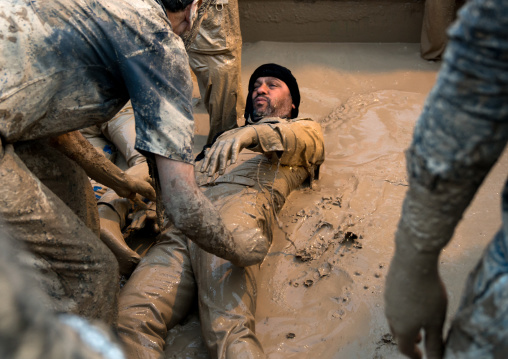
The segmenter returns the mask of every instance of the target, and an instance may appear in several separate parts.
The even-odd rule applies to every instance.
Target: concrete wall
[[[423,14],[424,0],[284,0],[239,0],[240,16],[243,40],[247,42],[266,41],[301,42],[419,42]]]

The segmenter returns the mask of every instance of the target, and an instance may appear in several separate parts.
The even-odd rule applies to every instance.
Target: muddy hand
[[[442,336],[442,329],[446,314],[447,301],[446,290],[439,276],[437,268],[437,260],[433,259],[413,257],[407,253],[397,253],[393,260],[386,280],[385,299],[385,311],[392,333],[396,340],[400,352],[413,359],[422,359],[422,354],[417,345],[421,340],[420,330],[425,331],[425,350],[428,359],[438,359],[442,358],[444,348]]]
[[[135,201],[137,193],[153,201],[155,200],[155,191],[151,184],[145,180],[141,180],[132,176],[125,174],[125,185],[121,187],[117,188],[113,188],[117,194],[121,197],[128,198]]]
[[[157,217],[155,206],[155,202],[151,202],[144,208],[139,210],[132,215],[132,221],[130,225],[130,229],[139,230],[145,227],[148,221],[154,224],[154,230],[158,232],[158,227],[156,227]]]
[[[257,144],[257,134],[254,128],[250,126],[234,130],[227,131],[219,137],[210,149],[206,151],[200,171],[204,172],[208,171],[208,176],[211,177],[218,171],[220,175],[224,174],[225,170],[229,163],[233,164],[237,162],[238,156],[242,149]]]
[[[127,245],[123,237],[120,226],[118,216],[111,208],[104,207],[101,213],[100,224],[100,238],[114,254],[119,264],[120,274],[129,275],[134,269],[141,257]]]

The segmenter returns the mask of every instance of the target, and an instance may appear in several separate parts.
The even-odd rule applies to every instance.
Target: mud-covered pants
[[[119,302],[119,333],[125,344],[128,358],[159,358],[163,351],[168,330],[181,321],[188,313],[196,293],[198,298],[203,338],[211,358],[265,358],[263,350],[255,334],[256,281],[259,265],[241,268],[202,250],[175,229],[168,229],[162,235],[159,241],[142,260],[121,292]],[[255,253],[262,260],[268,251],[272,237],[271,232],[275,214],[281,209],[289,193],[300,185],[309,176],[304,168],[271,165],[250,160],[221,178],[238,183],[222,183],[208,188],[204,193],[218,209],[224,222],[233,235],[238,247],[242,247],[246,253]]]
[[[448,37],[447,34],[447,29],[455,19],[457,10],[462,6],[465,0],[426,0],[425,5],[424,16],[422,25],[420,49],[421,57],[427,60],[440,60],[446,47]]]
[[[212,358],[235,358],[241,353],[247,358],[264,358],[263,350],[255,335],[256,275],[259,270],[259,264],[245,268],[236,267],[230,262],[205,252],[175,229],[169,229],[164,232],[158,242],[142,260],[121,292],[119,303],[119,333],[126,345],[127,358],[159,358],[163,351],[168,330],[175,326],[188,314],[197,294],[203,338]],[[245,190],[243,186],[229,184],[237,189],[238,193],[228,198],[228,203],[223,203],[224,207],[236,208],[235,203],[248,203],[243,209],[252,214],[243,225],[258,229],[259,210],[256,206],[256,202],[265,202],[267,198],[256,191]],[[226,210],[223,206],[222,217],[227,219]],[[265,236],[266,248],[270,243],[269,238]]]
[[[118,265],[112,253],[102,242],[99,237],[98,218],[97,210],[92,190],[85,173],[78,165],[41,140],[20,144],[0,146],[0,219],[3,232],[22,244],[23,250],[18,253],[21,261],[29,270],[52,300],[53,310],[73,313],[92,319],[101,319],[109,323],[115,322],[117,310]]]
[[[232,129],[237,127],[237,119],[243,116],[243,101],[241,82],[241,48],[242,44],[239,20],[238,4],[237,0],[230,0],[226,5],[212,5],[202,23],[198,35],[189,51],[189,62],[192,70],[197,78],[201,97],[209,115],[210,123],[210,129],[206,144],[210,144],[217,133]]]

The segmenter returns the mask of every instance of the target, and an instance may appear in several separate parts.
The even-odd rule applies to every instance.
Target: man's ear
[[[292,109],[295,109],[296,107],[293,103],[292,105]]]
[[[195,16],[199,7],[201,3],[201,0],[195,5],[192,3],[188,5],[187,6],[184,10],[185,14],[185,21],[189,23],[190,25],[196,19],[191,17]],[[193,14],[193,6],[195,6],[195,10]]]

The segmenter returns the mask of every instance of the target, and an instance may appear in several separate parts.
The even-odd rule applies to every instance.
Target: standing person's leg
[[[42,183],[25,165],[15,152],[12,145],[3,146],[0,157],[0,216],[5,224],[5,232],[14,239],[22,243],[26,250],[19,254],[23,262],[50,297],[55,310],[65,312],[71,312],[89,318],[98,318],[110,323],[116,322],[118,282],[118,265],[112,253],[102,242],[68,206]],[[76,190],[81,186],[76,183]]]
[[[448,38],[447,33],[447,29],[455,19],[455,15],[458,8],[463,1],[459,0],[426,0],[422,27],[420,48],[421,58],[428,60],[440,60],[446,47]]]
[[[74,358],[87,359],[124,359],[117,339],[101,321],[89,321],[71,314],[56,313],[49,308],[51,300],[27,272],[27,268],[23,268],[18,261],[18,253],[25,251],[20,244],[14,241],[6,235],[0,225],[0,315],[3,324],[0,328],[0,358],[13,358],[62,359]],[[80,326],[71,325],[75,323]]]
[[[143,257],[130,278],[122,290],[119,297],[119,309],[118,332],[124,344],[126,354],[128,358],[137,359],[144,358],[159,359],[163,352],[168,330],[181,321],[188,313],[195,295],[196,288],[187,245],[187,239],[177,229],[170,229],[163,232],[157,244],[149,250],[145,257]]]
[[[115,117],[101,126],[101,130],[108,140],[112,142],[120,153],[122,154],[129,168],[134,166],[142,162],[146,162],[146,158],[135,149],[136,134],[134,112],[130,100]]]
[[[57,150],[52,147],[44,140],[32,141],[14,146],[15,152],[34,176],[42,182],[48,189],[59,197],[98,237],[99,235],[99,219],[96,199],[88,177],[81,167]]]
[[[242,44],[237,0],[230,0],[223,5],[216,4],[211,7],[202,23],[197,37],[189,51],[189,59],[191,67],[197,78],[201,96],[209,115],[210,121],[210,130],[207,143],[211,142],[217,133],[237,127],[237,119],[243,115],[243,107],[244,103],[241,84],[241,48]]]

